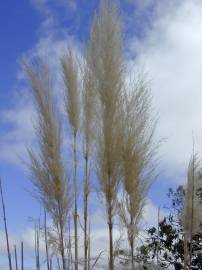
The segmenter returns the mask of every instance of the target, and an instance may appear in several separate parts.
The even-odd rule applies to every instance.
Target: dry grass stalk
[[[66,54],[64,55],[62,59],[63,77],[65,85],[65,89],[64,93],[65,97],[65,107],[68,118],[68,120],[74,133],[78,133],[80,121],[80,99],[79,80],[79,76],[78,61],[76,56],[75,53],[72,48],[69,48]]]
[[[91,267],[91,234],[90,221],[89,221],[88,236],[88,262],[87,269],[89,270],[93,269]]]
[[[24,246],[22,241],[21,244],[21,270],[24,270]]]
[[[57,231],[59,242],[59,250],[62,260],[63,270],[66,270],[66,263],[64,239],[65,231],[66,231],[67,217],[69,210],[69,182],[66,175],[61,154],[61,146],[62,142],[61,135],[61,123],[57,113],[53,97],[53,93],[52,84],[49,71],[46,66],[41,63],[34,68],[24,63],[24,66],[32,86],[32,92],[35,99],[35,102],[38,115],[38,121],[36,129],[36,133],[38,141],[39,149],[38,155],[31,150],[29,150],[30,163],[29,167],[32,174],[32,181],[44,206],[47,212],[49,212],[57,229]]]
[[[50,270],[50,266],[49,251],[48,242],[47,227],[47,221],[46,212],[44,209],[44,227],[45,241],[46,257],[47,270]]]
[[[77,203],[78,199],[78,191],[77,168],[77,138],[79,129],[80,121],[80,99],[79,78],[78,80],[79,73],[77,60],[75,55],[71,48],[69,48],[67,54],[62,58],[63,75],[65,86],[65,106],[68,119],[69,122],[73,131],[73,145],[74,167],[74,175],[73,179],[74,183],[74,232],[75,238],[74,236],[75,244],[74,242],[75,248],[75,270],[78,270],[78,207]]]
[[[201,230],[202,215],[201,210],[201,196],[200,198],[199,194],[201,191],[202,185],[202,181],[201,162],[197,154],[193,153],[192,157],[190,159],[187,176],[187,185],[185,197],[185,203],[182,220],[183,220],[184,230],[184,269],[187,269],[188,265],[191,264],[192,254],[192,241],[193,235],[200,232]],[[188,253],[188,243],[190,243],[190,253]]]
[[[145,203],[146,196],[153,180],[154,180],[154,159],[158,145],[154,141],[154,134],[156,123],[151,117],[151,97],[150,92],[144,79],[139,79],[132,82],[132,85],[129,85],[129,91],[124,94],[122,105],[122,110],[120,110],[121,128],[121,136],[122,140],[121,145],[122,153],[121,151],[122,161],[122,175],[124,191],[124,195],[120,205],[119,213],[122,221],[127,230],[129,243],[131,252],[131,261],[132,269],[134,269],[134,251],[135,239],[137,236],[138,230],[138,226]]]
[[[18,270],[18,261],[17,252],[16,245],[14,245],[14,249],[15,261],[15,266],[16,270]]]
[[[93,139],[94,121],[95,91],[93,83],[94,82],[89,64],[90,55],[90,51],[87,47],[85,58],[86,61],[84,66],[83,83],[83,92],[82,99],[83,111],[82,115],[83,115],[82,121],[83,125],[82,124],[83,137],[84,149],[83,153],[85,162],[83,192],[83,203],[84,233],[84,270],[89,269],[88,262],[89,243],[88,228],[88,203],[90,191],[90,159],[92,147]]]
[[[89,161],[88,163],[89,158],[88,155],[86,155],[85,160],[85,173],[84,188],[83,192],[84,210],[83,214],[84,218],[84,270],[87,270],[88,268],[88,253],[89,245],[88,228],[87,226],[88,222],[88,201],[90,189],[89,177],[88,173],[88,167]]]
[[[68,256],[68,268],[69,270],[73,269],[73,265],[72,252],[72,246],[71,231],[71,220],[69,216],[68,219],[68,237],[69,235],[68,240],[67,248]]]
[[[122,71],[123,67],[122,63],[121,42],[120,23],[116,4],[103,2],[100,8],[99,14],[94,17],[89,48],[90,55],[89,62],[89,66],[92,73],[93,84],[96,92],[96,119],[95,121],[96,125],[95,129],[96,137],[95,145],[96,149],[95,159],[96,157],[96,166],[97,176],[99,180],[100,190],[106,204],[109,233],[109,269],[114,270],[113,229],[113,219],[117,193],[120,179],[119,174],[119,142],[117,122],[118,122],[118,109],[121,101],[122,77]]]
[[[40,224],[36,224],[35,227],[35,254],[36,266],[36,270],[40,270],[40,247],[39,243],[40,235]]]

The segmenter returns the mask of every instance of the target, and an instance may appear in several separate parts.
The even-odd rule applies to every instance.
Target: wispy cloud
[[[31,0],[31,3],[34,8],[41,14],[42,21],[39,30],[38,30],[40,35],[62,35],[67,32],[71,30],[76,28],[79,19],[78,14],[78,10],[77,1],[71,0],[53,0],[55,1],[47,0]],[[64,27],[64,24],[69,26],[67,28]]]
[[[0,152],[0,162],[3,164],[10,164],[19,166],[22,165],[22,159],[26,160],[27,153],[26,148],[30,143],[34,141],[34,131],[33,124],[35,120],[35,116],[33,108],[26,92],[22,91],[20,96],[15,97],[15,105],[11,108],[0,112],[0,119],[2,130],[1,134],[0,147],[1,151]]]
[[[192,149],[192,130],[195,137],[195,144],[198,151],[202,151],[202,124],[201,126],[202,118],[201,104],[202,96],[202,76],[201,78],[202,63],[198,60],[201,58],[202,38],[202,5],[201,1],[177,1],[171,1],[173,5],[162,4],[157,7],[156,17],[152,23],[144,38],[139,41],[136,36],[130,43],[130,52],[131,60],[130,67],[134,68],[134,63],[132,59],[136,58],[135,67],[143,67],[147,70],[152,81],[151,85],[154,98],[154,105],[159,115],[159,123],[157,129],[159,137],[165,138],[165,142],[161,148],[161,153],[162,167],[167,178],[180,182],[185,181],[186,168]]]

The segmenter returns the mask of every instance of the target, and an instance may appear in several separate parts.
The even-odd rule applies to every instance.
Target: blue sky
[[[1,4],[0,15],[0,22],[1,26],[0,31],[1,38],[0,51],[1,51],[0,56],[1,61],[0,70],[1,74],[0,91],[0,109],[3,111],[12,109],[15,105],[15,97],[18,91],[16,86],[17,82],[17,73],[19,69],[19,65],[18,61],[22,54],[31,48],[36,41],[37,43],[37,30],[40,25],[40,16],[33,8],[29,1],[5,1]],[[26,177],[23,171],[18,169],[18,165],[9,164],[9,162],[1,162],[0,165],[1,176],[3,180],[5,198],[8,210],[8,217],[11,229],[18,230],[17,227],[25,217],[23,217],[23,211],[28,212],[30,208],[29,199],[24,190],[27,186]],[[5,136],[9,131],[15,129],[14,125],[5,121],[1,121],[0,131],[0,135]]]
[[[3,79],[0,84],[1,94],[1,101],[3,97],[7,101],[1,103],[1,106],[7,106],[8,102],[7,94],[9,93],[14,86],[17,72],[18,69],[17,60],[21,54],[30,49],[37,40],[37,30],[40,24],[40,18],[39,14],[35,11],[28,1],[3,1],[1,7],[0,14],[1,12],[0,21],[1,25],[0,32],[1,37],[2,37],[0,46],[1,54],[1,65],[0,70]]]
[[[202,51],[202,3],[198,0],[185,0],[157,1],[147,0],[143,1],[123,0],[120,5],[123,22],[124,53],[127,60],[128,70],[132,72],[143,69],[147,72],[151,82],[151,88],[154,99],[154,107],[159,116],[159,123],[157,129],[157,138],[163,138],[164,142],[160,150],[159,178],[152,188],[150,194],[150,204],[146,211],[146,219],[153,221],[158,205],[164,205],[168,188],[186,182],[186,170],[192,147],[192,131],[194,132],[196,148],[200,153],[202,149],[202,63],[201,59]],[[34,132],[32,127],[33,117],[33,109],[27,85],[20,64],[20,59],[24,56],[33,59],[38,56],[47,57],[57,73],[59,58],[65,46],[70,44],[80,53],[82,49],[82,42],[89,35],[90,23],[99,1],[75,0],[26,0],[16,1],[6,0],[1,2],[0,15],[0,72],[1,76],[0,85],[0,174],[3,180],[3,184],[8,217],[9,229],[13,237],[23,237],[23,231],[29,230],[32,225],[29,221],[29,216],[36,218],[39,213],[39,206],[30,194],[32,189],[29,179],[29,173],[22,163],[21,158],[26,158],[26,146],[34,144]],[[0,221],[0,232],[3,228],[2,219]],[[103,230],[99,235],[104,242]]]

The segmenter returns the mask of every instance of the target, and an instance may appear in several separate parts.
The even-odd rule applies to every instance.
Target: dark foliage
[[[145,244],[140,247],[140,262],[144,265],[144,269],[150,269],[151,265],[158,264],[163,269],[172,269],[179,270],[183,269],[184,259],[184,248],[183,229],[181,221],[181,215],[183,207],[185,192],[183,187],[179,186],[176,190],[169,189],[168,196],[170,198],[171,202],[170,212],[169,216],[160,221],[157,228],[153,227],[147,230],[148,237]],[[191,265],[191,269],[202,269],[202,234],[198,234],[193,236],[193,255]]]

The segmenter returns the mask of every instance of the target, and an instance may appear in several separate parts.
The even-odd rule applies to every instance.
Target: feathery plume
[[[138,231],[138,224],[141,217],[142,211],[145,204],[145,199],[152,182],[155,178],[154,169],[154,160],[158,146],[158,144],[154,142],[154,134],[156,122],[152,117],[151,108],[152,101],[150,92],[145,79],[140,79],[132,81],[132,85],[128,85],[129,89],[125,91],[125,95],[123,96],[122,107],[120,111],[121,130],[121,142],[122,172],[122,176],[124,192],[124,195],[120,205],[119,213],[122,221],[127,230],[131,253],[131,261],[132,269],[134,269],[134,246]]]
[[[191,263],[192,251],[192,239],[194,234],[201,232],[202,214],[201,210],[201,206],[202,200],[200,195],[202,188],[202,179],[201,162],[197,154],[194,152],[190,159],[187,175],[187,186],[185,194],[185,200],[183,214],[182,218],[184,229],[184,269],[187,269],[188,264],[189,260]],[[188,243],[190,243],[190,253],[188,256]]]
[[[30,159],[29,167],[32,174],[32,181],[46,210],[51,216],[57,229],[59,242],[59,250],[62,260],[63,270],[66,270],[65,246],[64,243],[64,234],[66,229],[67,219],[70,204],[69,201],[69,182],[65,172],[64,166],[61,154],[61,146],[62,142],[61,133],[61,124],[53,98],[53,93],[52,84],[48,68],[41,62],[35,69],[24,62],[24,66],[30,81],[33,94],[38,115],[38,120],[36,128],[36,132],[39,148],[39,153],[37,154],[29,149],[28,151]]]
[[[62,59],[63,77],[65,85],[65,89],[64,93],[65,99],[65,107],[69,122],[73,130],[73,132],[77,133],[79,129],[79,125],[80,119],[79,121],[80,113],[80,102],[79,81],[79,72],[77,60],[76,56],[72,49],[73,48],[69,48],[66,53],[63,57]]]
[[[79,82],[78,78],[79,72],[77,60],[71,48],[69,48],[67,54],[62,58],[63,75],[65,86],[65,92],[64,90],[65,98],[65,106],[68,120],[70,124],[73,131],[73,145],[74,167],[74,175],[73,179],[74,185],[74,238],[75,244],[74,242],[75,250],[75,270],[78,270],[78,208],[77,204],[78,196],[78,191],[77,168],[77,138],[79,129],[80,121],[80,95]]]
[[[113,219],[116,201],[116,197],[120,180],[119,167],[119,142],[118,111],[121,100],[122,82],[122,73],[123,69],[121,43],[121,39],[120,22],[116,5],[110,1],[108,2],[105,1],[101,4],[99,14],[94,17],[89,46],[90,55],[89,62],[90,71],[92,72],[93,83],[96,93],[96,109],[95,113],[96,117],[95,124],[96,122],[95,131],[96,136],[95,143],[95,150],[96,170],[99,183],[99,190],[105,202],[108,222],[109,234],[109,269],[114,270],[113,229]]]
[[[90,188],[90,158],[92,154],[92,149],[94,137],[94,124],[95,116],[94,118],[95,106],[95,90],[93,76],[90,65],[91,52],[88,47],[86,47],[85,58],[83,73],[83,81],[82,104],[82,109],[83,107],[82,116],[82,122],[83,144],[84,149],[83,154],[85,162],[83,190],[83,204],[84,234],[84,270],[88,270],[88,261],[89,245],[88,226],[89,204],[88,204],[91,186]]]

